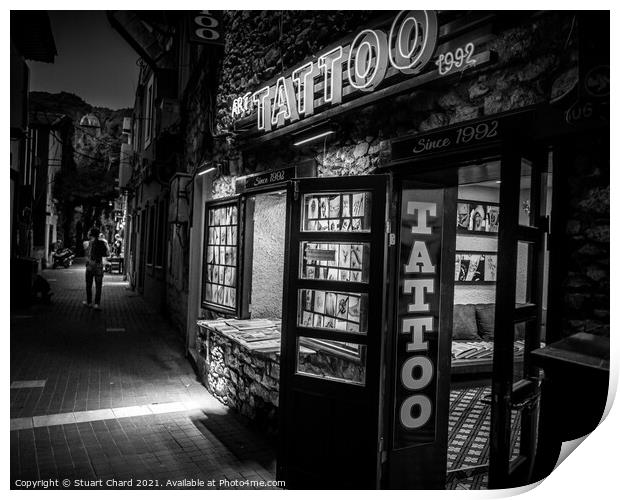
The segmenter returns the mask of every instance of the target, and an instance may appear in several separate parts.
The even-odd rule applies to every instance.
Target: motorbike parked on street
[[[75,253],[69,248],[66,248],[55,251],[52,255],[53,261],[53,269],[57,268],[58,266],[62,266],[68,269],[72,265],[75,257]]]

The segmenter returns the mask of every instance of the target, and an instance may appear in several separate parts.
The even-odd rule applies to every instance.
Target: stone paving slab
[[[151,480],[144,488],[257,488],[261,486],[246,481],[271,481],[275,479],[275,454],[271,440],[249,429],[243,420],[210,395],[197,379],[184,354],[184,341],[141,296],[129,290],[119,276],[105,276],[101,313],[82,306],[84,271],[82,267],[44,271],[54,291],[52,305],[37,305],[11,314],[11,381],[46,381],[44,386],[12,388],[11,393],[11,421],[10,444],[12,489],[16,480],[63,479],[93,482],[89,485],[76,482],[72,487],[108,488],[115,486],[105,482],[134,481],[123,486],[136,488],[138,479]],[[190,485],[188,479],[203,480],[203,485]]]
[[[28,380],[24,381],[12,381],[9,389],[20,389],[37,388],[41,388],[45,386],[47,380]]]

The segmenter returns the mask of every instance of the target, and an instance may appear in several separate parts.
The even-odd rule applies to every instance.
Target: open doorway
[[[505,250],[499,244],[499,234],[504,206],[500,194],[501,180],[499,160],[484,164],[485,175],[482,179],[468,172],[468,167],[460,167],[457,195],[452,339],[451,346],[451,374],[446,485],[448,489],[487,489],[491,446],[491,400],[494,352],[507,334],[506,330],[496,332],[497,301],[497,295],[502,284],[498,282],[498,266]],[[549,263],[546,252],[543,248],[541,265],[536,269],[533,262],[533,245],[519,241],[516,250],[515,309],[532,306],[532,278],[542,271],[541,279],[545,282]],[[529,226],[533,203],[538,199],[542,215],[549,215],[547,200],[550,200],[551,185],[544,182],[540,185],[541,193],[532,197],[532,169],[529,161],[522,159],[518,195],[518,214],[516,218],[520,226]],[[528,328],[540,329],[540,340],[544,342],[546,298],[543,292],[540,319],[515,323],[512,344],[512,380],[515,384],[528,376],[523,356],[529,349],[526,345]],[[523,448],[521,442],[522,412],[514,408],[510,416],[509,461],[515,461]],[[480,164],[469,168],[470,172],[480,171]]]
[[[482,180],[468,175],[466,166],[461,168],[457,193],[452,340],[451,347],[451,376],[447,464],[447,488],[484,488],[489,457],[491,410],[488,401],[490,397],[493,360],[494,321],[496,304],[495,297],[498,257],[498,234],[501,217],[500,194],[500,166],[498,160],[486,165],[486,174]]]

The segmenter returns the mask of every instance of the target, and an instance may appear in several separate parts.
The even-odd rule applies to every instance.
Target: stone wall
[[[355,32],[359,26],[385,13],[369,11],[292,11],[225,11],[223,20],[226,42],[222,71],[217,93],[216,134],[226,132],[231,127],[230,106],[233,99],[250,91],[256,90],[260,84],[268,80],[343,36]]]
[[[278,430],[279,385],[280,373],[280,353],[263,353],[250,350],[225,336],[200,326],[195,348],[198,354],[197,362],[199,375],[209,390],[218,400],[252,420],[262,428],[274,433]],[[313,348],[303,350],[300,357],[298,370],[309,375],[338,379],[364,384],[366,375],[364,367],[360,362]]]
[[[565,236],[562,240],[562,248],[566,272],[562,287],[563,294],[562,328],[566,335],[582,331],[609,336],[610,324],[610,187],[609,138],[597,137],[577,145],[570,162],[566,167],[569,175],[566,185],[567,210]]]
[[[257,423],[260,427],[272,432],[277,432],[277,415],[280,369],[279,354],[268,354],[252,352],[239,344],[221,335],[213,333],[200,327],[196,348],[202,367],[199,374],[210,392],[223,403]]]

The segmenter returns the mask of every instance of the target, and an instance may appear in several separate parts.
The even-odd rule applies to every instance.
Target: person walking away
[[[86,292],[87,300],[82,303],[88,307],[92,307],[96,310],[101,310],[100,304],[103,278],[103,259],[109,255],[108,247],[99,237],[99,230],[96,228],[92,228],[89,233],[89,241],[86,250],[87,261],[86,266]],[[92,291],[93,279],[95,283],[95,291],[94,306],[92,303]]]

